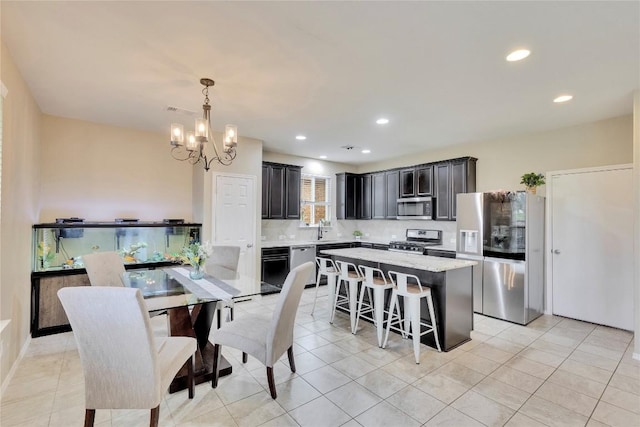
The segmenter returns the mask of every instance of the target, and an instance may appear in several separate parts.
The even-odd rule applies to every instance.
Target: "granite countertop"
[[[339,256],[386,264],[394,265],[433,272],[442,272],[472,266],[478,262],[465,260],[428,256],[417,254],[388,251],[383,251],[365,248],[348,248],[346,249],[340,249],[322,250],[321,253],[334,256]]]
[[[261,247],[264,248],[287,247],[309,245],[323,245],[347,243],[351,243],[356,242],[388,245],[391,242],[387,240],[369,239],[364,239],[358,240],[351,238],[346,238],[342,239],[310,240],[307,241],[301,240],[287,240],[265,241],[261,241]],[[455,243],[451,244],[446,244],[427,247],[430,249],[443,250],[455,252]]]

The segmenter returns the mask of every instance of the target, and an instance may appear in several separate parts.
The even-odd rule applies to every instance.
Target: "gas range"
[[[391,251],[424,254],[427,247],[431,246],[442,245],[442,230],[412,229],[407,229],[406,233],[407,241],[393,241],[389,243],[389,250]]]

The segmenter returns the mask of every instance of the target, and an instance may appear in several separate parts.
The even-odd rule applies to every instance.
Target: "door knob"
[[[253,246],[253,244],[247,244],[246,247],[248,248],[252,248]]]
[[[560,254],[560,251],[557,249],[556,249],[552,251],[554,254]]]

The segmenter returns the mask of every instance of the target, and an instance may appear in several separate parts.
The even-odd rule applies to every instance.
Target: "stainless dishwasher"
[[[307,262],[311,262],[315,264],[316,249],[316,245],[300,245],[296,246],[290,246],[290,269],[292,270],[297,267]],[[316,279],[315,274],[316,269],[314,267],[305,282],[305,285],[311,284],[315,284]]]

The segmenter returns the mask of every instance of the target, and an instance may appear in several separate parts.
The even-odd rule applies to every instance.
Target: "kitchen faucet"
[[[323,238],[323,228],[322,228],[324,220],[322,219],[321,218],[318,222],[317,239],[320,240]]]

